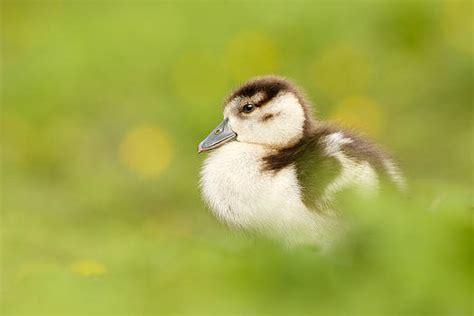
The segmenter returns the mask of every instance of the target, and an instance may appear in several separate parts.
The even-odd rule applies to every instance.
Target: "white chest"
[[[294,167],[288,167],[276,173],[263,171],[261,167],[261,160],[266,151],[261,146],[236,142],[232,142],[213,151],[205,161],[201,173],[201,184],[203,196],[216,216],[223,221],[232,226],[283,235],[290,236],[295,239],[297,235],[314,235],[316,220],[314,214],[307,210],[301,199],[300,191]]]

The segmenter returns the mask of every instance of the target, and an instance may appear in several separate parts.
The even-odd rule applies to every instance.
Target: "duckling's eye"
[[[242,107],[242,111],[245,113],[249,113],[251,112],[255,109],[255,105],[250,103],[247,104],[246,104]]]

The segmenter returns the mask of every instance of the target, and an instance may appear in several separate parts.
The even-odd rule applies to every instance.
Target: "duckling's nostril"
[[[218,134],[222,133],[222,129],[220,128],[219,128],[215,131],[215,135],[220,135]]]

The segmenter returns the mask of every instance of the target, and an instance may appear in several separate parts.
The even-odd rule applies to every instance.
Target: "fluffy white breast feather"
[[[324,246],[329,240],[328,230],[333,227],[333,223],[306,208],[301,198],[301,189],[298,183],[294,166],[287,167],[276,174],[262,171],[261,166],[258,162],[269,152],[260,145],[232,142],[211,152],[205,161],[201,173],[201,183],[202,193],[214,214],[221,220],[232,227],[249,229],[275,238],[283,241],[289,245],[306,244],[319,244]]]

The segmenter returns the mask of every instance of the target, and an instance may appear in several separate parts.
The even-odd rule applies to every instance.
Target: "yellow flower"
[[[106,267],[100,263],[96,261],[92,260],[81,260],[73,263],[70,267],[71,272],[83,276],[97,276],[105,274],[107,271]]]
[[[173,153],[171,143],[166,133],[161,128],[149,126],[143,126],[131,130],[125,137],[120,146],[119,156],[122,163],[132,171],[143,177],[155,177],[160,175],[169,165],[171,161]]]

